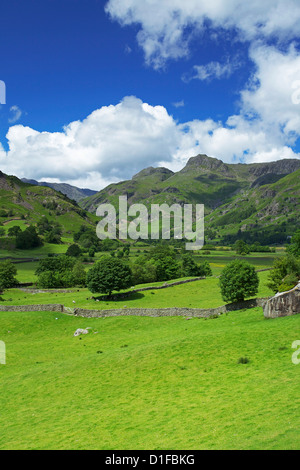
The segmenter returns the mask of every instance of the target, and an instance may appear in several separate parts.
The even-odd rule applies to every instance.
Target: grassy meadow
[[[155,450],[240,449],[299,449],[300,441],[297,431],[300,425],[298,389],[299,368],[292,363],[292,343],[300,337],[300,320],[298,316],[269,320],[265,320],[261,307],[229,313],[215,319],[158,318],[142,317],[82,318],[54,312],[0,312],[0,340],[6,343],[6,365],[0,365],[1,401],[0,426],[0,449],[151,449]],[[30,292],[19,289],[4,290],[2,305],[14,305],[60,303],[66,306],[99,309],[142,307],[147,308],[181,307],[210,308],[223,305],[218,277],[226,264],[236,257],[232,251],[194,255],[198,263],[204,259],[210,262],[213,277],[165,289],[133,293],[125,299],[112,301],[98,297],[98,303],[87,289],[71,289],[67,292]],[[283,252],[279,251],[275,254],[255,254],[244,257],[259,270],[270,268],[275,257],[282,256]],[[35,272],[38,261],[17,263],[19,282],[36,282]],[[267,297],[273,294],[267,286],[268,271],[259,272],[260,283],[258,297]],[[22,254],[35,259],[45,256],[47,250],[46,246]],[[78,337],[73,336],[76,329],[89,327],[89,334]],[[63,253],[66,245],[51,246]],[[137,249],[132,249],[130,257],[138,256]],[[20,253],[14,252],[12,256],[20,258]],[[165,283],[152,283],[152,287]]]
[[[153,318],[126,317],[97,319],[86,319],[55,313],[1,313],[0,336],[7,348],[7,365],[0,367],[1,392],[0,449],[266,449],[299,449],[300,441],[297,431],[300,425],[298,388],[299,370],[291,361],[291,343],[300,336],[300,322],[297,316],[265,321],[260,308],[246,311],[232,312],[217,319]],[[73,337],[75,329],[90,327],[90,332],[87,336]],[[240,357],[248,357],[249,363],[239,364]]]

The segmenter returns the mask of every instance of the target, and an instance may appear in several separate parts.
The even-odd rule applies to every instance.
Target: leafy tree
[[[16,237],[16,247],[20,249],[29,249],[37,247],[42,245],[42,242],[36,231],[35,227],[31,225],[23,231],[19,232]]]
[[[298,230],[292,238],[291,243],[291,244],[288,248],[288,253],[297,257],[300,257],[300,230]]]
[[[45,233],[44,238],[44,239],[46,243],[55,244],[60,244],[61,242],[61,237],[60,233],[57,232],[57,230],[53,229]]]
[[[156,281],[165,281],[177,278],[181,276],[181,268],[179,264],[176,259],[176,253],[173,247],[171,247],[167,244],[161,243],[150,249],[146,256],[146,260],[153,262],[156,268]]]
[[[123,249],[124,256],[129,256],[130,250],[130,245],[128,244],[124,246]]]
[[[96,248],[93,246],[92,245],[89,249],[88,253],[89,257],[93,258],[94,257],[96,252]]]
[[[183,275],[188,277],[191,276],[199,277],[200,276],[211,276],[212,272],[210,266],[208,262],[205,262],[199,265],[196,263],[193,257],[190,253],[183,255],[182,260],[182,267]]]
[[[0,262],[0,291],[7,288],[11,288],[19,284],[15,277],[17,273],[17,268],[11,261],[7,260],[6,261]]]
[[[66,256],[75,257],[75,258],[79,256],[81,254],[81,250],[79,246],[77,244],[73,244],[69,246],[66,252]]]
[[[6,233],[4,228],[2,227],[0,227],[0,236],[4,236],[5,234]]]
[[[154,260],[149,260],[144,256],[138,256],[132,264],[131,266],[133,279],[133,284],[135,285],[154,282],[156,281],[156,266]]]
[[[242,240],[237,240],[234,246],[234,249],[238,255],[245,255],[250,253],[250,249],[248,245]]]
[[[77,261],[73,258],[65,255],[60,255],[62,256],[48,257],[41,260],[40,260],[37,268],[35,273],[38,277],[42,272],[50,271],[59,273],[63,273],[63,272],[68,270],[72,270],[76,262]]]
[[[38,276],[37,285],[38,287],[46,289],[52,289],[59,288],[63,287],[62,278],[62,276],[58,273],[50,271],[44,271]]]
[[[132,273],[130,268],[122,260],[109,256],[104,256],[87,272],[87,288],[93,293],[111,294],[113,290],[120,291],[118,290],[129,288],[132,284]]]
[[[254,267],[248,263],[240,260],[235,260],[227,265],[222,272],[219,282],[221,289],[221,294],[224,301],[229,302],[239,302],[256,295],[258,291],[259,279]]]
[[[107,238],[103,240],[102,241],[100,247],[100,251],[106,251],[104,252],[112,251],[118,248],[120,243],[116,240],[115,240]]]
[[[156,267],[156,281],[166,281],[168,280],[175,279],[181,276],[181,271],[179,263],[177,263],[176,259],[170,256],[162,256],[161,258],[154,260],[154,263]]]
[[[18,226],[13,226],[8,229],[8,236],[11,237],[15,237],[22,231],[20,227]]]
[[[273,265],[273,269],[270,273],[268,277],[268,281],[267,286],[274,291],[274,293],[287,291],[294,287],[297,283],[300,278],[300,260],[294,256],[289,254],[280,259],[276,259]]]
[[[83,266],[80,262],[81,261],[77,261],[74,266],[72,270],[72,285],[84,287],[86,286],[86,272]]]
[[[38,277],[38,286],[44,288],[58,288],[79,286],[84,287],[86,283],[86,274],[83,265],[73,257],[63,255],[61,256],[46,258],[40,261],[36,273]]]
[[[212,276],[212,271],[210,266],[208,262],[206,261],[202,263],[198,266],[198,276],[203,276],[208,277]]]
[[[100,241],[97,236],[95,229],[92,228],[84,225],[82,225],[79,230],[79,231],[74,234],[73,238],[74,242],[79,244],[84,250],[88,250],[92,247],[94,247],[96,251],[100,251]]]

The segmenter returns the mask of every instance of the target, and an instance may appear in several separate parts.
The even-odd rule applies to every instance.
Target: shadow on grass
[[[116,302],[121,301],[127,300],[129,301],[138,300],[144,298],[145,296],[144,294],[137,292],[129,292],[127,293],[121,293],[109,295],[103,295],[96,297],[95,296],[91,297],[92,300],[99,301],[103,301],[107,302],[112,301]]]

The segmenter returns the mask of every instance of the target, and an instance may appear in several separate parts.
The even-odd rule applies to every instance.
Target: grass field
[[[238,449],[299,449],[299,366],[291,364],[292,342],[300,338],[300,320],[298,316],[265,321],[260,308],[246,311],[234,312],[216,319],[150,318],[124,317],[100,319],[83,319],[56,313],[0,313],[0,337],[7,345],[7,365],[0,365],[1,394],[0,449]],[[73,337],[74,330],[91,326],[89,336]],[[238,364],[240,357],[249,357],[249,364]]]
[[[84,318],[54,312],[0,312],[0,340],[6,343],[6,365],[0,365],[1,402],[0,423],[0,449],[150,449],[154,450],[239,449],[299,449],[300,439],[297,432],[300,424],[298,388],[300,368],[292,363],[292,343],[300,338],[300,316],[265,320],[261,307],[227,314],[215,319],[155,318],[144,317]],[[4,291],[2,305],[18,305],[60,303],[68,307],[79,307],[96,309],[127,308],[157,308],[178,307],[211,308],[223,305],[218,278],[224,266],[236,256],[233,252],[213,252],[208,256],[195,255],[198,263],[205,258],[212,266],[213,277],[160,290],[152,290],[130,294],[128,298],[117,301],[94,301],[88,289],[71,289],[70,293],[58,292],[35,293],[12,289]],[[21,282],[35,282],[37,262],[15,264],[18,270],[17,278]],[[245,258],[259,270],[270,267],[279,254],[255,254]],[[273,294],[266,285],[269,272],[259,272],[260,283],[258,297],[267,297]],[[89,335],[74,337],[75,329],[90,327]],[[43,247],[25,256],[45,256],[49,247]],[[67,245],[57,245],[54,250],[65,250]],[[248,358],[249,362],[245,364],[238,363],[241,358]],[[17,252],[13,252],[14,257],[23,257]]]

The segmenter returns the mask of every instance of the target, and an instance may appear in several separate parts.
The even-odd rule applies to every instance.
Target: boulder
[[[79,336],[83,334],[87,334],[89,333],[88,329],[77,329],[74,334],[75,338],[77,336]]]
[[[300,314],[300,280],[298,285],[290,291],[276,294],[276,295],[267,301],[264,307],[264,316],[267,318],[275,318],[287,316],[291,316],[296,314]]]

